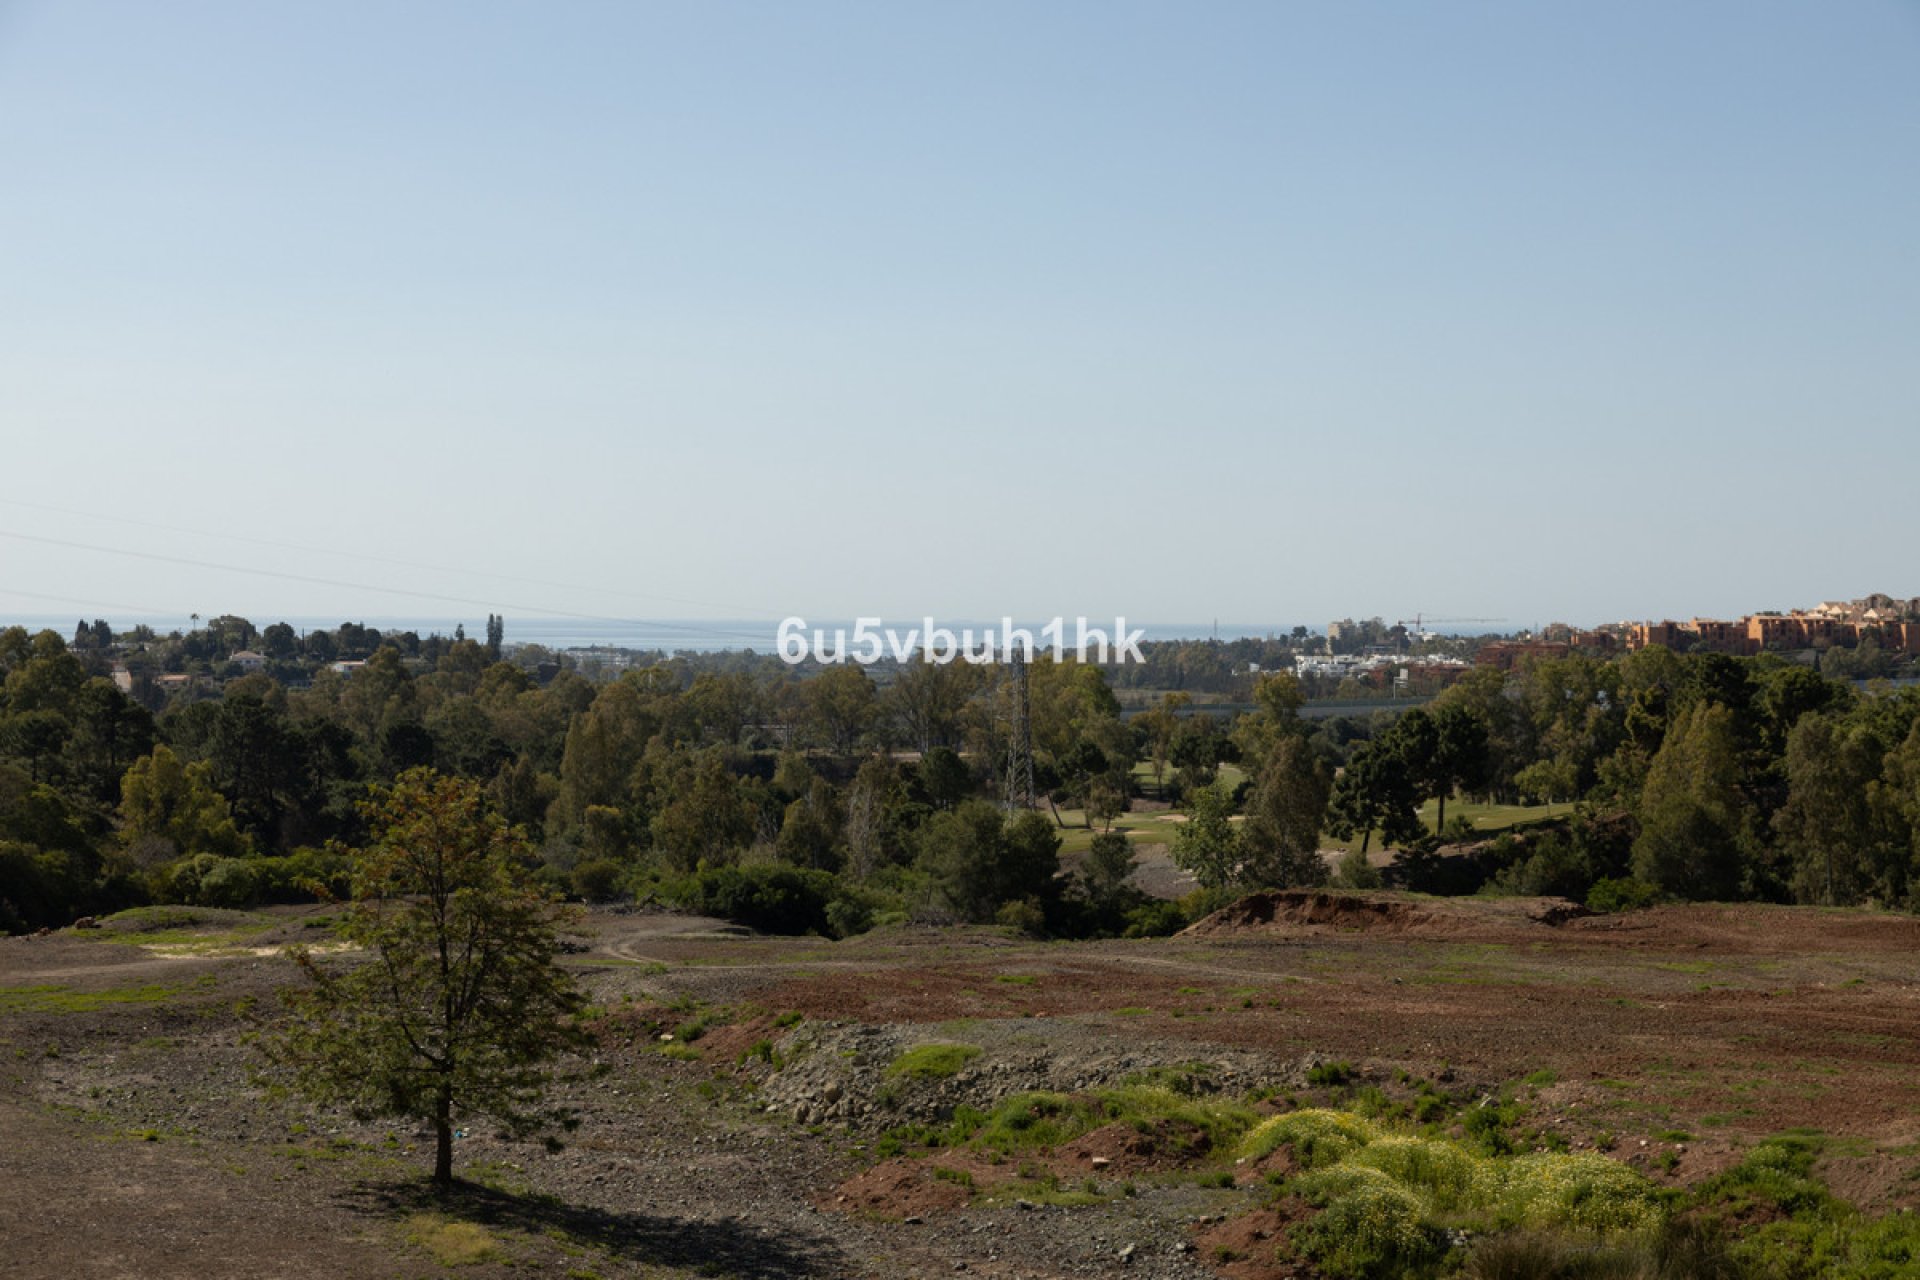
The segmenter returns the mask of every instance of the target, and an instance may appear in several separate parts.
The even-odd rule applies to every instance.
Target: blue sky
[[[206,614],[446,617],[447,599],[613,616],[1075,615],[1314,624],[1339,615],[1479,615],[1533,622],[1742,612],[1878,591],[1917,595],[1911,489],[1920,463],[1920,4],[1311,4],[37,4],[0,1],[0,535],[0,563],[0,615],[99,613],[93,603]]]

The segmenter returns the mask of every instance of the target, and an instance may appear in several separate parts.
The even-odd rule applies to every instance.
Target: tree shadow
[[[570,1204],[551,1195],[509,1192],[462,1181],[443,1191],[419,1181],[362,1184],[348,1194],[348,1208],[366,1215],[390,1218],[401,1213],[431,1211],[484,1226],[516,1230],[537,1238],[560,1232],[577,1244],[598,1248],[621,1260],[752,1280],[787,1280],[794,1277],[843,1276],[853,1270],[836,1245],[828,1239],[782,1227],[769,1235],[746,1223],[689,1220]]]

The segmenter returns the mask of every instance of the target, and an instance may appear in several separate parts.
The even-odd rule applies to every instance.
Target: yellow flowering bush
[[[1325,1108],[1308,1108],[1274,1117],[1255,1127],[1242,1142],[1239,1153],[1242,1158],[1257,1161],[1283,1145],[1291,1146],[1298,1161],[1307,1168],[1316,1168],[1336,1163],[1380,1137],[1376,1126],[1357,1115]]]
[[[1603,1232],[1629,1232],[1650,1230],[1660,1223],[1661,1209],[1653,1186],[1628,1166],[1595,1152],[1531,1154],[1503,1162],[1497,1167],[1497,1197],[1502,1217],[1523,1225]]]
[[[1302,1196],[1321,1207],[1321,1212],[1297,1231],[1296,1237],[1321,1269],[1333,1275],[1393,1275],[1434,1258],[1444,1249],[1439,1235],[1426,1224],[1432,1208],[1424,1198],[1381,1170],[1354,1163],[1343,1163],[1300,1176],[1292,1185]]]
[[[1484,1201],[1488,1180],[1487,1163],[1450,1141],[1404,1136],[1381,1137],[1349,1155],[1341,1167],[1358,1166],[1380,1171],[1405,1186],[1422,1192],[1436,1210],[1445,1213],[1475,1207]]]
[[[1515,1157],[1480,1156],[1457,1141],[1394,1132],[1349,1112],[1314,1107],[1273,1117],[1249,1131],[1236,1152],[1244,1159],[1258,1159],[1285,1145],[1307,1171],[1290,1180],[1287,1187],[1320,1209],[1294,1233],[1304,1253],[1328,1276],[1367,1278],[1431,1274],[1449,1249],[1448,1228],[1528,1227],[1603,1236],[1641,1236],[1660,1226],[1663,1208],[1653,1185],[1627,1166],[1596,1153],[1544,1153]]]

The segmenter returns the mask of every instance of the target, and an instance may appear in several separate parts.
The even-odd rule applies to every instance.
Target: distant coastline
[[[554,650],[599,647],[636,650],[691,651],[751,650],[772,653],[780,619],[591,619],[543,616],[506,617],[505,643],[509,645],[538,644]],[[459,626],[476,636],[484,631],[485,617],[364,616],[348,618],[313,616],[261,616],[245,615],[259,628],[281,620],[301,631],[337,628],[344,620],[386,631],[449,635]],[[1207,623],[1143,624],[1148,642],[1202,640],[1215,636],[1222,641],[1288,636],[1296,624]],[[70,635],[80,615],[41,614],[0,616],[0,627],[19,625],[34,631],[50,629],[64,636]],[[163,634],[191,630],[194,624],[188,617],[149,617],[101,614],[118,632],[144,624]],[[949,627],[997,627],[999,619],[937,618]],[[809,626],[852,628],[853,619],[809,619]],[[919,625],[921,618],[887,619],[887,625],[910,627]],[[1321,633],[1323,626],[1308,624],[1313,633]]]

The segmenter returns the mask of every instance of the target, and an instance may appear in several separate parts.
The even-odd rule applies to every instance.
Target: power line
[[[171,616],[171,611],[123,603],[96,601],[30,591],[18,588],[0,586],[0,596],[16,596],[93,609],[103,609],[153,617]]]
[[[624,618],[496,600],[487,600],[422,591],[384,587],[327,578],[98,545],[71,540],[0,530],[0,538],[98,553],[303,583],[495,610],[508,610],[536,616],[562,617],[684,632],[702,636],[716,636],[772,643],[765,634],[733,631],[651,619]]]
[[[100,520],[135,527],[236,542],[279,550],[289,550],[441,574],[450,573],[564,590],[584,591],[602,595],[651,600],[719,610],[740,617],[764,615],[769,618],[784,618],[786,612],[604,587],[570,583],[474,569],[427,564],[394,557],[315,546],[237,533],[195,528],[0,496],[1,504],[93,521]]]

